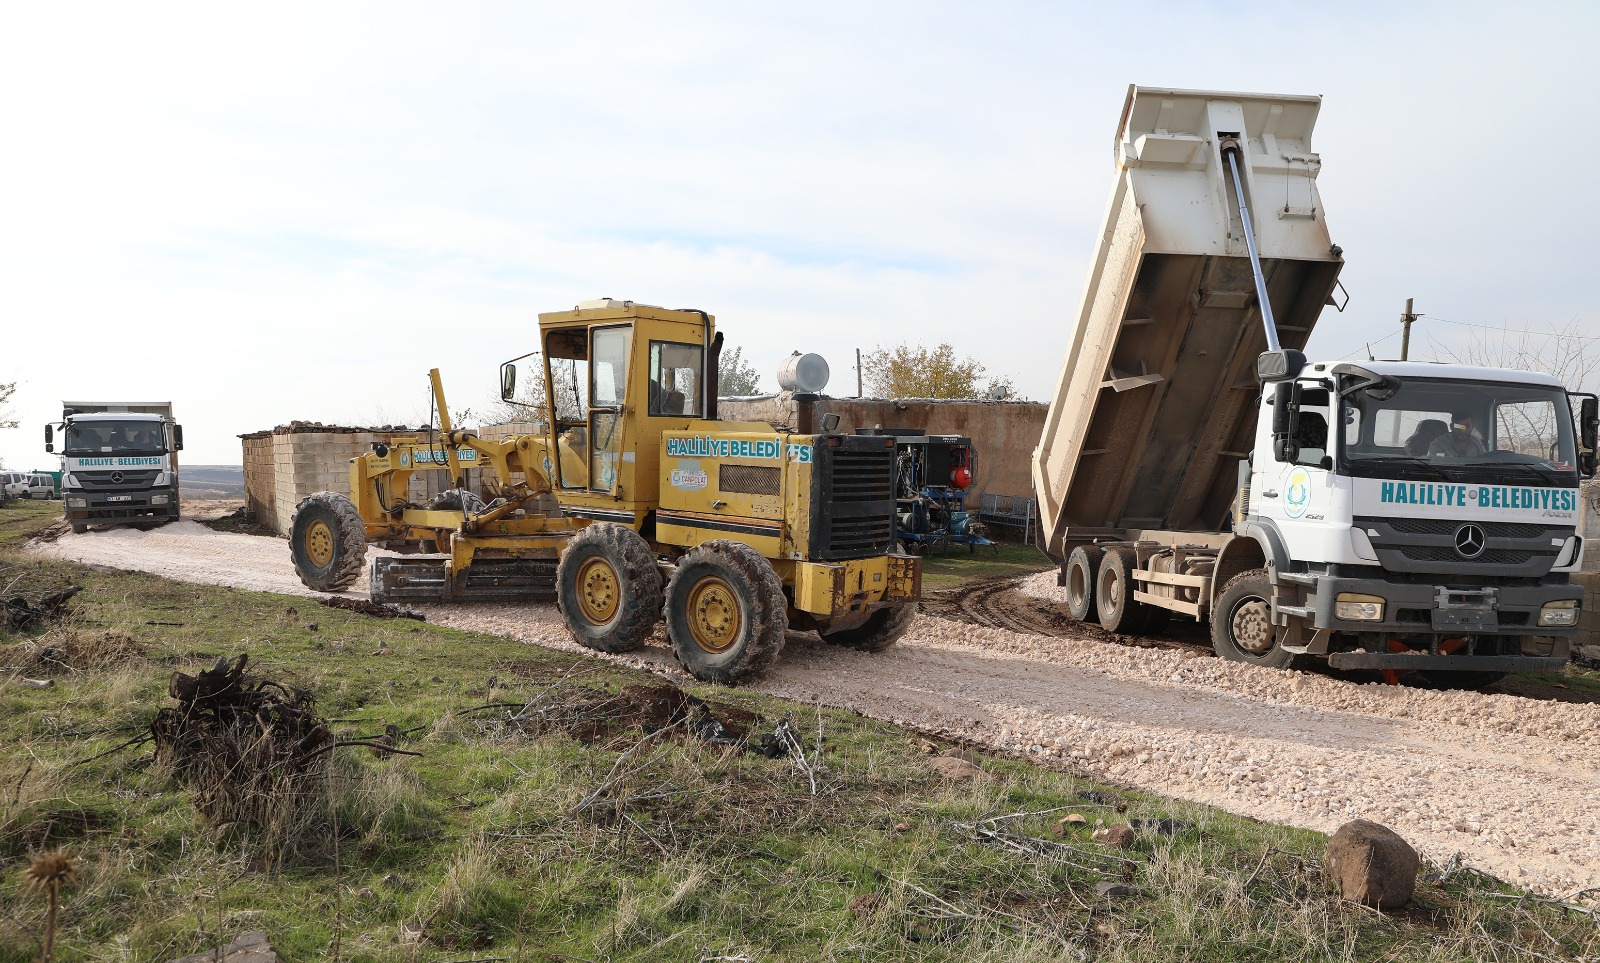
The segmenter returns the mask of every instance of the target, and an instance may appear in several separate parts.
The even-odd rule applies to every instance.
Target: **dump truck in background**
[[[1033,467],[1042,526],[1073,616],[1120,632],[1145,631],[1172,615],[1208,621],[1219,656],[1276,668],[1316,656],[1339,668],[1432,672],[1440,682],[1478,685],[1506,672],[1551,670],[1566,662],[1583,592],[1567,578],[1581,563],[1579,478],[1596,470],[1597,401],[1539,373],[1414,362],[1309,363],[1301,351],[1326,305],[1340,309],[1342,250],[1332,243],[1316,182],[1321,163],[1310,142],[1321,98],[1130,87],[1115,142],[1117,179]]]
[[[177,454],[183,447],[182,427],[174,421],[171,402],[107,402],[63,401],[62,422],[45,426],[45,451],[55,452],[58,429],[63,467],[61,490],[65,518],[75,532],[85,532],[90,525],[153,527],[179,517],[179,474]]]

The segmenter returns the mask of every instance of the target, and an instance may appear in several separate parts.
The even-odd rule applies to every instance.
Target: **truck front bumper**
[[[139,491],[112,491],[102,492],[68,491],[63,493],[64,514],[68,521],[104,525],[133,524],[158,520],[177,518],[179,513],[178,492],[173,486]]]
[[[1341,632],[1436,635],[1450,637],[1474,635],[1569,637],[1576,636],[1582,610],[1575,609],[1571,625],[1539,625],[1540,613],[1550,603],[1570,600],[1581,606],[1582,586],[1556,583],[1467,588],[1336,576],[1318,576],[1308,602],[1314,627]],[[1338,619],[1335,606],[1340,595],[1367,596],[1384,599],[1382,618],[1374,620]]]
[[[1567,657],[1513,656],[1470,656],[1362,652],[1332,652],[1328,657],[1329,666],[1339,669],[1380,669],[1430,671],[1537,672],[1559,672],[1568,661]]]

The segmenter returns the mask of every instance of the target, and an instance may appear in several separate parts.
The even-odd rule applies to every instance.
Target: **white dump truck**
[[[91,525],[128,525],[146,527],[163,524],[179,517],[179,481],[177,452],[183,450],[183,428],[174,421],[171,402],[108,402],[64,401],[62,422],[45,427],[45,451],[55,452],[55,431],[60,427],[63,466],[62,493],[65,517],[75,532],[83,532]]]
[[[1073,616],[1119,632],[1145,631],[1172,614],[1209,622],[1215,651],[1225,658],[1274,667],[1317,656],[1338,668],[1433,672],[1439,680],[1469,686],[1511,671],[1544,671],[1563,665],[1579,620],[1582,591],[1567,579],[1581,562],[1579,479],[1596,470],[1597,402],[1540,373],[1431,363],[1308,361],[1301,350],[1326,305],[1343,309],[1340,248],[1332,243],[1316,182],[1321,163],[1310,142],[1321,98],[1132,87],[1115,141],[1116,182],[1033,468],[1041,522]]]

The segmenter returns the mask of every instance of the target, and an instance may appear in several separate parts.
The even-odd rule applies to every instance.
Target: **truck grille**
[[[83,491],[113,491],[135,489],[149,489],[153,484],[159,471],[149,470],[92,471],[77,470],[72,473]]]
[[[894,448],[885,444],[884,436],[841,436],[837,446],[829,445],[819,436],[814,451],[810,558],[821,560],[839,560],[889,554],[894,543]]]
[[[1487,543],[1480,555],[1465,558],[1455,549],[1455,534],[1468,520],[1458,519],[1357,517],[1353,519],[1354,526],[1368,532],[1380,564],[1389,571],[1437,576],[1454,575],[1486,575],[1516,577],[1544,577],[1553,566],[1565,540],[1575,532],[1572,526],[1494,521],[1471,521],[1482,529]]]
[[[1464,523],[1460,520],[1442,519],[1390,519],[1387,524],[1398,533],[1450,536]],[[1498,522],[1478,522],[1489,538],[1532,538],[1544,536],[1546,529],[1544,525]]]
[[[1411,561],[1460,563],[1464,561],[1477,564],[1524,565],[1538,553],[1524,550],[1490,549],[1471,559],[1463,559],[1453,548],[1418,546],[1406,546],[1401,548],[1401,553]],[[1546,553],[1553,557],[1554,552]]]

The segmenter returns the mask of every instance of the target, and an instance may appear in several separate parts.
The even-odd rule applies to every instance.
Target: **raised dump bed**
[[[1251,451],[1260,388],[1253,369],[1258,355],[1268,347],[1237,197],[1222,148],[1237,139],[1245,199],[1252,215],[1265,285],[1283,348],[1302,349],[1323,307],[1331,302],[1343,262],[1329,234],[1316,183],[1321,164],[1310,143],[1321,97],[1130,88],[1113,148],[1118,175],[1034,464],[1035,488],[1047,551],[1060,562],[1073,545],[1098,538],[1138,538],[1140,532],[1223,532],[1238,485],[1239,464]]]

